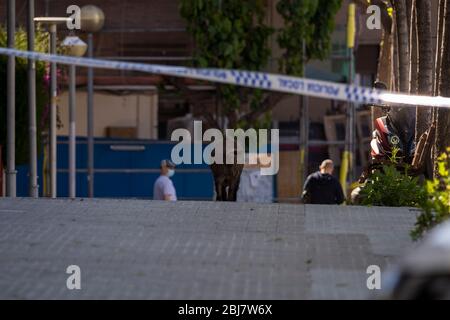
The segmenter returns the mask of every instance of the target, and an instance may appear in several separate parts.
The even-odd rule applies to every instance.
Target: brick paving
[[[384,270],[414,246],[408,235],[416,219],[416,212],[403,208],[398,209],[267,204],[192,202],[171,203],[137,200],[96,200],[0,199],[0,299],[365,299],[371,296],[366,286],[366,270],[369,265],[378,265]],[[70,265],[78,265],[81,269],[81,290],[68,290],[66,268]]]

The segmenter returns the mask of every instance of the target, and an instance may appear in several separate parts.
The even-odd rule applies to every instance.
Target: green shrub
[[[408,165],[404,166],[403,170],[398,169],[398,161],[397,154],[398,150],[393,150],[389,163],[382,166],[382,169],[375,172],[370,177],[360,193],[361,197],[361,204],[368,206],[406,207],[418,207],[425,201],[426,195],[417,178],[411,177],[408,173]]]
[[[426,199],[420,206],[423,212],[418,218],[415,226],[410,235],[416,240],[425,235],[427,231],[445,220],[450,218],[450,147],[446,153],[442,154],[438,159],[437,165],[438,167],[439,177],[431,181],[427,181],[425,188],[426,195]]]
[[[28,110],[27,77],[27,60],[22,58],[16,58],[16,155],[16,165],[27,163],[29,157],[28,152],[29,139],[28,138]],[[41,143],[41,132],[44,130],[42,120],[44,113],[44,109],[48,101],[48,89],[45,84],[46,66],[44,62],[36,61],[36,107],[38,126],[37,142],[40,149]],[[6,128],[7,82],[6,65],[7,67],[7,56],[0,55],[0,145],[3,145],[3,160],[6,161]],[[38,27],[36,30],[35,47],[36,51],[44,52],[48,47],[48,34]],[[27,41],[26,32],[21,28],[15,33],[16,48],[20,50],[27,50]],[[0,47],[7,47],[7,42],[6,29],[0,25]]]
[[[425,198],[425,193],[418,180],[418,178],[414,178],[408,175],[408,170],[406,167],[404,172],[399,171],[393,163],[389,165],[384,165],[382,170],[376,171],[367,182],[361,192],[361,201],[362,205],[373,206],[402,207],[416,207],[421,205]]]

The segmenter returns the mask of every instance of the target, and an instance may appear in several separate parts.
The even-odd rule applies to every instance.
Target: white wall
[[[158,97],[156,93],[152,94],[148,93],[135,93],[128,95],[117,95],[113,94],[96,92],[94,95],[94,133],[95,137],[105,137],[106,133],[106,128],[111,126],[116,127],[137,127],[138,138],[145,139],[157,139],[157,129],[158,121],[157,117],[158,113]],[[86,106],[87,96],[86,91],[78,90],[76,97],[76,103],[77,107],[76,114],[76,127],[78,136],[87,136],[87,110]],[[58,131],[58,135],[68,135],[68,94],[66,90],[59,97],[59,115],[63,126]]]

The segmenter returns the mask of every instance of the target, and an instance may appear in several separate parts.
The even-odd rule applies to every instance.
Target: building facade
[[[94,56],[98,58],[169,65],[189,65],[192,60],[193,42],[178,11],[179,0],[90,0],[35,0],[36,16],[67,16],[67,7],[74,4],[80,6],[94,4],[101,8],[105,15],[105,24],[102,30],[94,35]],[[94,83],[95,94],[94,98],[95,138],[120,138],[154,140],[168,140],[173,127],[170,121],[196,116],[196,112],[172,87],[165,85],[165,78],[155,75],[124,71],[116,71],[96,69]],[[300,138],[300,97],[293,96],[276,105],[272,112],[273,127],[279,128],[286,153],[281,158],[282,163],[279,181],[291,180],[290,184],[285,186],[287,192],[282,196],[287,198],[299,193],[299,179],[286,179],[298,165],[298,149]],[[306,77],[345,83],[349,66],[345,56],[347,15],[347,8],[350,1],[346,0],[336,17],[336,27],[332,39],[332,53],[327,61],[309,61],[306,70]],[[366,13],[359,9],[356,57],[356,71],[358,83],[369,86],[375,81],[381,31],[365,28]],[[310,140],[330,140],[328,125],[335,125],[330,119],[339,118],[345,111],[345,104],[316,98],[309,98]],[[86,69],[77,68],[77,136],[82,137],[87,136],[86,83]],[[66,87],[66,68],[61,66],[60,92],[58,101],[60,125],[58,132],[59,136],[68,136],[68,95]],[[341,150],[331,147],[310,146],[310,171],[314,170],[323,157],[331,157],[339,164]],[[276,0],[267,0],[267,23],[276,29],[282,27],[283,22],[276,10]],[[276,43],[276,33],[270,40],[273,56],[266,70],[277,73],[276,61],[283,54]],[[201,85],[186,78],[191,90],[200,90],[211,94],[211,112],[215,112],[214,85]],[[18,26],[26,26],[26,0],[16,0]],[[72,32],[60,26],[57,37],[61,41]],[[5,1],[0,6],[0,20],[5,22]],[[86,34],[77,30],[76,35],[86,41]]]

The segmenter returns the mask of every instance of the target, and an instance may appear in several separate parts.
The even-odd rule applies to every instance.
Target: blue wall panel
[[[95,197],[104,197],[147,198],[153,198],[153,183],[159,175],[159,164],[162,159],[169,159],[174,143],[153,141],[136,141],[100,139],[96,139],[95,150],[95,169],[100,171],[95,172]],[[178,165],[173,181],[180,199],[213,199],[213,178],[208,166],[204,165]],[[58,197],[68,197],[68,146],[66,137],[59,137],[58,142],[58,164],[57,191]],[[78,138],[77,143],[77,197],[87,197],[87,146],[85,138]],[[19,166],[18,171],[18,196],[28,196],[28,166]],[[111,145],[120,145],[145,146],[145,151],[111,151]],[[40,159],[38,166],[40,192],[42,196],[42,159]],[[119,172],[124,170],[132,170],[132,172]]]

